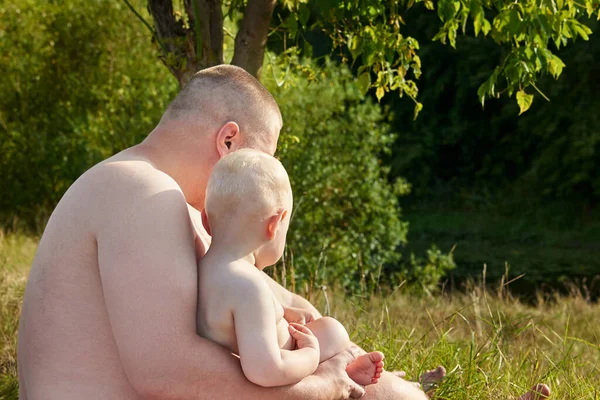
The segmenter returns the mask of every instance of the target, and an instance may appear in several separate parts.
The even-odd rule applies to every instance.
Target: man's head
[[[241,68],[230,65],[220,65],[199,71],[181,91],[168,107],[155,131],[149,136],[145,143],[156,150],[163,161],[158,167],[175,179],[183,190],[188,202],[197,208],[202,208],[206,184],[212,168],[219,159],[230,153],[243,148],[252,148],[272,155],[275,151],[282,124],[281,114],[276,102],[270,93],[257,79]]]
[[[198,127],[191,134],[193,135],[209,135],[218,140],[216,145],[222,156],[241,148],[252,148],[273,154],[282,124],[281,113],[275,100],[265,87],[255,78],[243,69],[232,65],[220,65],[199,71],[181,91],[168,107],[160,122],[176,121],[187,122]],[[216,136],[220,132],[222,136]]]
[[[225,237],[243,240],[251,246],[256,260],[256,266],[261,269],[277,262],[283,254],[292,206],[292,193],[288,176],[282,164],[275,158],[262,152],[249,149],[243,149],[225,156],[214,167],[208,183],[205,204],[205,211],[213,238],[217,240]]]

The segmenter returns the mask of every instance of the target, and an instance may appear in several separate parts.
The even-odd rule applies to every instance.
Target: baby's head
[[[205,209],[213,239],[219,240],[223,238],[237,242],[241,245],[250,247],[256,259],[256,266],[261,269],[277,262],[283,254],[292,206],[292,194],[288,176],[282,164],[275,158],[265,153],[249,149],[242,149],[223,157],[214,167],[208,182],[206,194]]]

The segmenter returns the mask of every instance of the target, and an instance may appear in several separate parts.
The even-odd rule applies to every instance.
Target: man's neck
[[[205,190],[210,171],[208,167],[204,168],[208,155],[203,154],[203,147],[198,143],[188,143],[183,140],[171,140],[166,130],[170,128],[159,126],[140,144],[136,148],[136,152],[146,157],[155,168],[168,175],[177,182],[189,204],[200,211],[204,208]]]

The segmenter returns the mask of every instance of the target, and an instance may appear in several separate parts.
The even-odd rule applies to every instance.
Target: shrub
[[[0,94],[0,192],[0,209],[4,215],[17,215],[30,222],[39,216],[47,216],[64,192],[78,176],[95,163],[141,140],[157,121],[170,98],[176,93],[177,85],[155,56],[142,25],[130,22],[130,13],[120,2],[72,0],[57,2],[40,2],[33,0],[17,0],[0,7]]]
[[[297,64],[288,71],[284,84],[278,86],[278,63],[268,64],[263,73],[263,80],[275,97],[282,111],[284,124],[280,139],[278,154],[289,173],[294,193],[294,212],[289,235],[286,265],[287,271],[293,268],[291,279],[312,283],[335,282],[355,290],[364,277],[375,276],[383,264],[398,262],[397,247],[406,241],[407,224],[401,221],[397,196],[408,191],[408,185],[400,178],[395,185],[388,180],[388,169],[381,161],[380,156],[388,151],[395,137],[380,107],[361,94],[357,82],[348,69],[328,61],[321,67],[311,64]],[[307,83],[303,68],[312,71],[317,79]]]

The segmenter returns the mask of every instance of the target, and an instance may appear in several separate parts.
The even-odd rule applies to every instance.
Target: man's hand
[[[335,389],[335,393],[340,393],[339,399],[360,398],[366,393],[364,387],[358,384],[347,376],[346,369],[349,364],[354,361],[359,354],[360,348],[354,346],[345,350],[333,357],[321,363],[317,369],[314,375],[324,380]]]
[[[311,310],[291,307],[284,307],[284,319],[289,323],[295,323],[299,324],[304,325],[320,317],[317,314]]]

